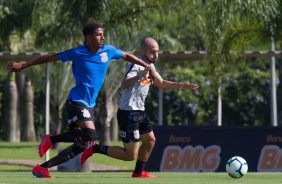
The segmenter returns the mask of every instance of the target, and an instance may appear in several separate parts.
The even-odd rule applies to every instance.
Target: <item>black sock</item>
[[[74,144],[68,147],[63,150],[56,156],[47,161],[40,165],[41,166],[45,168],[50,168],[54,166],[56,166],[65,162],[73,158],[85,150],[86,150],[87,146],[87,143],[74,143]]]
[[[143,162],[139,160],[137,160],[136,163],[134,173],[140,174],[143,170],[144,172],[144,168],[146,164],[146,162]]]
[[[93,148],[94,153],[98,153],[102,154],[107,155],[107,151],[109,146],[100,145],[96,144]]]

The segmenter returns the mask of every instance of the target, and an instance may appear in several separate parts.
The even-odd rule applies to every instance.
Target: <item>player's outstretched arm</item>
[[[49,53],[49,54],[37,57],[37,58],[32,59],[28,61],[16,62],[9,62],[9,66],[10,72],[17,72],[22,70],[26,68],[31,66],[45,63],[59,60],[57,53]]]
[[[180,87],[194,90],[197,90],[199,87],[199,85],[195,83],[183,82],[181,84],[182,86]]]
[[[199,88],[199,85],[194,83],[184,82],[176,82],[165,80],[159,75],[158,74],[155,81],[155,85],[161,88],[166,89],[172,89],[185,88],[195,90]]]

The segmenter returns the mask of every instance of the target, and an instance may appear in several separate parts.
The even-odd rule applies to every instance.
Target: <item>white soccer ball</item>
[[[227,161],[226,166],[226,171],[230,177],[231,176],[233,178],[240,178],[247,174],[248,169],[248,165],[245,159],[239,156],[234,156]]]

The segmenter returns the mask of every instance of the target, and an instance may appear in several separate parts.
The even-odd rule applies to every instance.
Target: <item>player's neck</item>
[[[90,52],[94,52],[94,53],[98,52],[100,48],[99,47],[91,46],[87,45],[87,47]]]
[[[141,55],[140,58],[145,62],[149,64],[151,64],[146,57],[145,57]]]

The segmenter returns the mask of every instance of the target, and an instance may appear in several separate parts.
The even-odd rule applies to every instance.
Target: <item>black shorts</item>
[[[119,109],[117,113],[117,118],[120,130],[120,135],[122,139],[123,142],[127,143],[131,141],[138,142],[140,138],[140,135],[151,132],[152,130],[152,125],[145,111],[131,111],[121,110]]]
[[[94,107],[92,108],[87,107],[86,105],[80,102],[76,102],[71,100],[67,100],[66,103],[66,107],[68,114],[68,123],[70,130],[76,127],[77,127],[76,121],[77,122],[78,120],[89,121],[93,121],[94,124]]]

